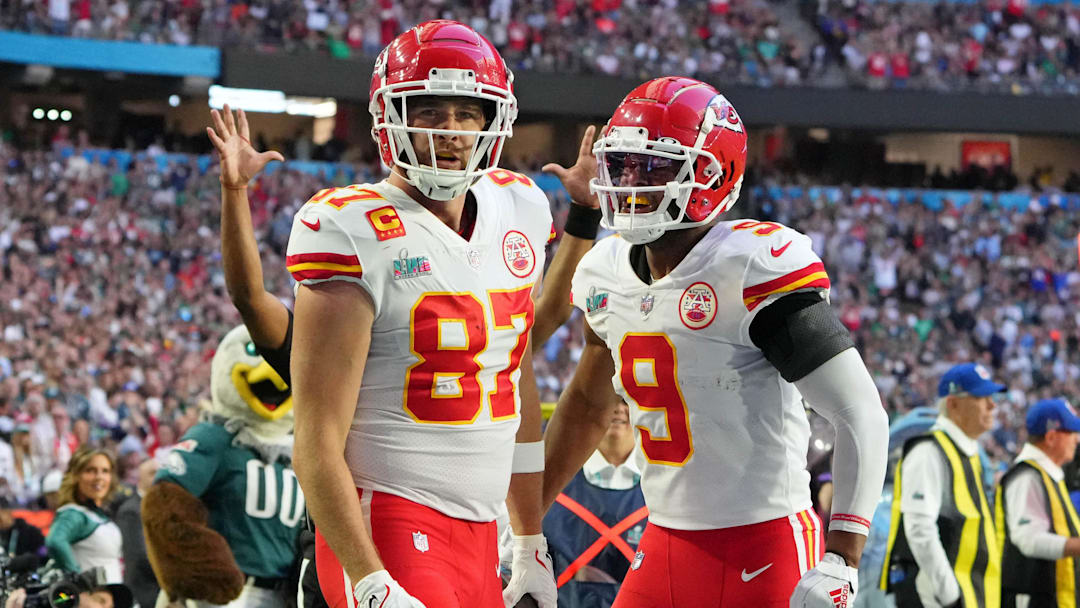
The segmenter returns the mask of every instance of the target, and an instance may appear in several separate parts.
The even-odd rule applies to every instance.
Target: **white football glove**
[[[825,554],[821,562],[802,576],[792,594],[790,601],[790,608],[850,608],[854,606],[858,583],[858,569],[848,566],[843,557],[831,552]]]
[[[557,592],[552,561],[548,551],[546,539],[542,534],[523,536],[513,536],[513,552],[511,580],[503,591],[503,597],[505,608],[513,608],[525,594],[529,594],[537,603],[540,608],[556,608]]]
[[[378,607],[383,608],[426,608],[424,604],[406,592],[396,580],[385,570],[380,570],[371,573],[356,583],[353,589],[358,608]]]

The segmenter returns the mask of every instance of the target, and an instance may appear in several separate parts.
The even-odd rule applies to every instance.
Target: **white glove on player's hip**
[[[511,578],[503,593],[504,605],[508,608],[514,607],[525,594],[529,594],[537,603],[540,608],[556,608],[557,592],[552,561],[549,554],[545,537],[541,534],[525,536],[513,536],[513,553]]]
[[[355,599],[359,608],[426,608],[424,604],[406,592],[396,580],[385,570],[380,570],[371,573],[356,583],[353,590]]]
[[[847,565],[846,560],[835,553],[826,553],[821,561],[817,565],[802,576],[792,594],[790,601],[790,608],[850,608],[854,606],[858,583],[858,570]]]

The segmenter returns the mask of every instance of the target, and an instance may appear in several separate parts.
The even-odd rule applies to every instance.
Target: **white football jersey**
[[[526,177],[500,169],[480,179],[471,189],[477,201],[476,224],[468,242],[401,190],[385,182],[320,191],[296,213],[288,247],[287,265],[295,280],[307,285],[333,280],[355,281],[371,295],[375,309],[370,348],[345,453],[356,486],[394,494],[433,508],[449,516],[472,521],[493,521],[507,494],[518,421],[520,366],[533,316],[532,290],[542,276],[552,220],[546,195]],[[326,382],[334,381],[333,370],[327,370]]]
[[[766,359],[750,339],[749,329],[754,316],[777,298],[796,291],[819,290],[827,297],[829,281],[822,263],[813,251],[809,237],[776,223],[738,220],[717,223],[670,274],[647,286],[635,273],[630,260],[630,244],[614,235],[597,243],[579,264],[572,283],[572,302],[585,312],[588,324],[610,349],[615,364],[614,389],[630,406],[631,420],[639,432],[645,462],[641,481],[652,523],[683,530],[714,529],[751,524],[787,516],[811,507],[806,459],[810,429],[799,392]]]

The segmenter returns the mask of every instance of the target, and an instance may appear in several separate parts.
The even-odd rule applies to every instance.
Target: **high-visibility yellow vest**
[[[1001,556],[992,515],[983,489],[981,464],[978,455],[966,457],[944,431],[939,430],[907,440],[902,451],[905,457],[916,444],[931,441],[941,452],[947,464],[948,477],[937,522],[943,546],[951,564],[961,592],[961,607],[966,608],[1000,608],[1001,572]],[[902,472],[903,456],[896,469],[889,537],[880,584],[881,589],[892,592],[903,581],[912,586],[919,569],[905,537],[901,507]]]

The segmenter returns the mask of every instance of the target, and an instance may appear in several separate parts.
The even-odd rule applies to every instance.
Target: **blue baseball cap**
[[[983,397],[1007,390],[1006,386],[993,382],[990,373],[983,365],[975,363],[963,363],[955,366],[948,370],[941,378],[938,389],[938,397],[945,397],[949,395],[964,393],[977,397]]]
[[[1035,436],[1041,436],[1052,430],[1062,430],[1072,432],[1080,432],[1080,418],[1073,407],[1064,398],[1055,398],[1040,400],[1028,410],[1026,417],[1027,434]]]

